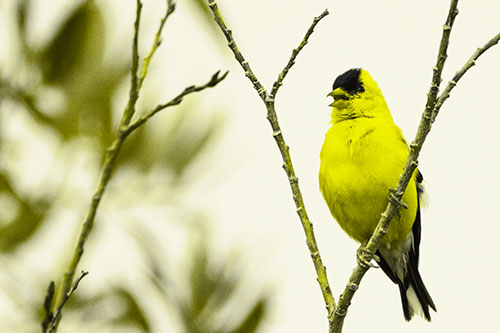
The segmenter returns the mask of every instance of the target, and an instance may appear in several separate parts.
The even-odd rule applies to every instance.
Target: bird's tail
[[[388,262],[378,250],[376,254],[380,257],[379,265],[389,278],[399,287],[401,298],[404,316],[407,321],[410,321],[415,314],[423,316],[427,321],[431,321],[430,308],[436,311],[436,307],[430,295],[425,286],[418,270],[418,255],[413,249],[408,252],[408,259],[406,262],[406,269],[400,269],[395,267],[391,267]]]
[[[436,308],[433,301],[424,284],[418,270],[418,267],[414,267],[410,264],[408,267],[408,271],[403,282],[398,283],[400,291],[405,319],[409,322],[414,314],[419,314],[424,316],[427,321],[431,320],[429,309],[430,307],[436,312]]]

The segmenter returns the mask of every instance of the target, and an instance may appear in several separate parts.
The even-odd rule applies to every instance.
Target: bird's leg
[[[374,253],[366,249],[366,242],[365,242],[358,248],[357,253],[357,261],[359,265],[365,268],[380,268],[372,263],[366,258],[370,256],[372,260],[373,258],[376,262],[380,262],[380,258]]]

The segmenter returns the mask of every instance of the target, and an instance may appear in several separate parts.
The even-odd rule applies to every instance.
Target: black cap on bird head
[[[361,68],[353,68],[338,76],[333,84],[333,90],[338,89],[336,88],[341,88],[350,95],[352,95],[366,91],[360,79]]]

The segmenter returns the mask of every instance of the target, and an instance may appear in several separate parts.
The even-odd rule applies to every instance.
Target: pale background
[[[336,76],[353,67],[363,67],[370,72],[384,93],[395,120],[409,141],[413,139],[425,102],[443,24],[447,14],[449,1],[263,1],[221,1],[219,7],[240,48],[264,86],[269,89],[316,15],[328,8],[331,14],[320,22],[281,88],[276,104],[280,124],[291,153],[309,215],[314,225],[320,250],[336,300],[355,264],[356,244],[345,235],[332,219],[318,189],[319,153],[329,120],[328,93]],[[165,70],[151,76],[144,87],[153,91],[161,102],[192,83],[204,83],[216,69],[230,70],[229,77],[215,88],[201,93],[207,109],[225,109],[226,126],[211,157],[206,159],[207,171],[202,172],[187,200],[189,204],[201,208],[211,216],[214,252],[242,254],[249,294],[263,288],[275,293],[271,313],[262,332],[327,332],[326,311],[285,175],[281,167],[281,158],[265,116],[265,108],[229,51],[218,46],[183,1],[179,1],[177,10],[167,24],[165,41],[156,56],[151,70]],[[420,272],[438,308],[430,324],[416,317],[410,324],[403,320],[398,288],[379,270],[369,270],[354,298],[345,323],[345,332],[485,332],[498,332],[498,307],[500,270],[498,265],[500,222],[497,212],[500,182],[498,173],[500,108],[498,102],[500,50],[497,46],[484,54],[458,85],[442,109],[421,153],[420,168],[428,185],[429,205],[423,210]],[[450,43],[449,56],[443,75],[446,83],[476,49],[500,31],[500,1],[461,1]],[[93,289],[114,278],[112,265],[123,268],[134,266],[133,248],[126,260],[120,261],[127,252],[126,240],[114,233],[113,247],[101,248],[96,238],[80,267],[92,271],[84,284]],[[57,230],[70,239],[40,237],[38,253],[19,253],[20,262],[55,276],[59,273],[42,259],[72,242],[80,225],[81,212],[65,212],[61,217],[72,221]],[[118,39],[130,40],[135,1],[107,1],[98,4],[115,20],[108,30],[109,44]],[[50,30],[50,23],[72,1],[39,1],[39,39]],[[163,1],[144,1],[143,36],[151,35],[163,10]],[[95,186],[97,174],[85,172],[86,167],[80,167],[77,188],[81,189],[82,207],[86,207]],[[166,229],[165,246],[174,250],[184,247],[185,240],[174,225]],[[8,34],[0,31],[0,68],[9,73]],[[128,215],[143,216],[147,198],[142,209],[124,209],[122,204],[117,205],[119,219],[126,219]],[[117,101],[118,110],[124,106],[126,86]],[[40,153],[32,153],[33,163],[45,164]],[[0,309],[4,316],[16,315],[4,304]],[[141,50],[150,45],[150,38],[144,37]],[[169,117],[163,113],[152,122],[160,122]],[[6,8],[16,1],[3,0],[0,4]],[[157,331],[176,330],[166,324]],[[167,218],[159,209],[158,217]]]

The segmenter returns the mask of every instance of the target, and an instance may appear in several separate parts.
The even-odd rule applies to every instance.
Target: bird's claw
[[[373,259],[377,262],[380,262],[380,259],[376,254],[369,251],[362,245],[357,251],[357,260],[358,264],[364,268],[368,269],[369,268],[380,268],[374,264],[372,264],[368,258],[368,257],[372,257],[369,259]]]

